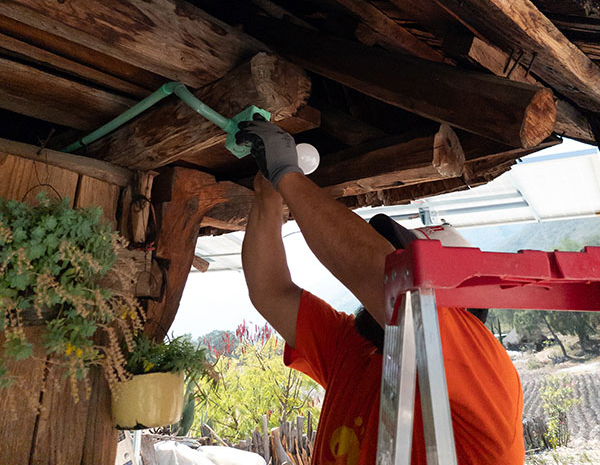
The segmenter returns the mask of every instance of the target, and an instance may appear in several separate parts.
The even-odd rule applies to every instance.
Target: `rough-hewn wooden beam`
[[[127,81],[89,66],[87,66],[36,46],[4,34],[0,33],[0,49],[8,55],[16,57],[21,60],[57,70],[106,88],[117,91],[126,95],[133,96],[141,99],[148,95],[149,91],[145,89]],[[33,106],[39,102],[32,102]]]
[[[197,255],[194,255],[192,264],[193,268],[200,272],[204,273],[204,272],[208,271],[208,269],[210,264],[208,261]]]
[[[89,158],[48,149],[44,149],[31,145],[0,138],[0,154],[9,154],[28,159],[41,162],[62,168],[122,187],[126,187],[132,183],[134,173],[127,169],[102,161]]]
[[[456,58],[463,57],[479,65],[497,75],[506,77],[512,80],[536,84],[537,80],[520,64],[516,62],[516,57],[512,57],[497,47],[484,41],[470,34],[461,34],[451,33],[446,36],[443,45],[445,52]],[[589,143],[595,143],[594,136],[586,117],[576,108],[565,100],[559,99],[557,103],[557,116],[554,131],[560,134]]]
[[[0,3],[0,15],[59,37],[109,56],[148,70],[172,80],[178,80],[193,87],[200,87],[218,79],[243,60],[266,48],[254,39],[214,18],[187,2],[171,0],[129,0],[125,2],[114,0],[97,1],[87,0],[60,2],[49,2],[42,0],[8,0]]]
[[[55,55],[100,71],[108,75],[114,76],[150,91],[154,90],[164,83],[165,78],[142,68],[133,65],[127,62],[102,53],[54,34],[36,28],[35,24],[31,26],[0,14],[0,30],[5,34],[22,42],[46,51]]]
[[[214,177],[199,171],[177,167],[164,170],[155,180],[152,198],[158,217],[158,226],[155,256],[166,268],[164,294],[159,302],[149,301],[147,312],[147,332],[160,341],[167,332],[175,317],[188,275],[192,266],[196,242],[202,217],[217,204],[227,200],[226,188],[215,181]]]
[[[219,184],[225,189],[226,193],[227,202],[219,204],[210,209],[205,215],[202,221],[201,227],[212,227],[229,230],[241,230],[245,229],[254,194],[252,190],[233,182],[225,181]]]
[[[568,40],[548,18],[529,0],[466,0],[459,2],[452,0],[435,0],[462,21],[474,27],[487,39],[506,50],[513,49],[517,55],[523,51],[523,63],[531,63],[531,71],[558,92],[569,98],[581,107],[594,111],[600,111],[600,68],[589,59],[578,47]]]
[[[172,95],[164,104],[141,115],[135,120],[87,147],[87,153],[115,164],[144,171],[157,168],[182,158],[197,158],[197,153],[225,142],[225,132],[200,116],[184,103]],[[218,81],[195,92],[198,98],[225,116],[231,117],[253,103],[271,112],[274,121],[291,117],[306,103],[310,89],[310,81],[302,69],[277,56],[264,53],[260,53]]]
[[[252,23],[245,24],[253,34],[271,44],[282,53],[310,70],[386,102],[425,117],[473,132],[513,146],[524,147],[536,146],[552,132],[556,114],[556,108],[550,90],[481,73],[469,72],[444,64],[431,62],[411,57],[404,57],[356,43],[331,37],[287,23],[268,18],[253,18]]]
[[[8,110],[54,123],[86,131],[94,129],[105,123],[134,104],[134,100],[49,73],[28,65],[0,57],[0,107]]]
[[[355,147],[324,157],[320,166],[310,178],[335,198],[398,186],[408,182],[413,183],[434,178],[446,177],[434,165],[434,158],[440,159],[439,152],[450,144],[453,148],[448,158],[453,158],[458,165],[459,175],[464,161],[464,153],[454,132],[446,125],[442,125],[444,129],[421,137],[416,137],[409,140],[401,137],[390,137]]]
[[[323,102],[319,102],[315,104],[321,112],[321,129],[346,145],[351,146],[361,144],[370,140],[379,139],[387,136],[382,130],[361,121],[342,111],[337,108]]]
[[[228,178],[232,176],[231,172],[236,174],[235,178],[248,176],[257,169],[253,160],[249,157],[240,160],[232,156],[230,152],[224,146],[223,139],[219,139],[219,142],[214,145],[183,155],[180,160],[197,166],[203,170],[218,175],[219,174]],[[294,115],[275,122],[280,127],[291,134],[296,134],[316,128],[321,125],[321,113],[316,109],[309,106],[304,106],[297,111]]]
[[[380,40],[393,50],[399,51],[434,61],[443,61],[444,57],[441,53],[433,49],[428,45],[421,41],[368,1],[358,0],[334,0],[338,3],[354,13],[371,29],[380,36]]]
[[[482,168],[481,161],[486,159],[488,171],[493,170],[494,164],[507,157],[513,160],[519,157],[560,143],[560,139],[556,137],[549,138],[537,147],[530,149],[516,149],[472,134],[462,133],[459,136],[461,150],[452,157],[456,160],[455,171],[442,174],[433,164],[435,156],[435,135],[447,141],[454,140],[452,134],[441,132],[407,140],[396,137],[392,137],[342,151],[324,158],[321,167],[310,177],[331,195],[337,198],[359,195],[389,189],[463,175],[468,179],[478,177]],[[457,159],[461,151],[464,157],[464,170]],[[452,142],[455,147],[457,142]]]

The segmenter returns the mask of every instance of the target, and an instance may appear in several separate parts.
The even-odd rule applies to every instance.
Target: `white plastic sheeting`
[[[264,458],[257,454],[232,448],[215,446],[202,446],[197,449],[193,449],[183,444],[172,441],[164,441],[154,444],[158,465],[266,465]]]

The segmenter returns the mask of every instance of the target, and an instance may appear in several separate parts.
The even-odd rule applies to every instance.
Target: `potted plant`
[[[28,325],[43,325],[42,344],[52,363],[64,365],[71,380],[74,399],[78,399],[78,381],[82,379],[88,396],[90,391],[87,375],[91,366],[101,365],[111,386],[127,376],[119,340],[123,338],[132,351],[134,335],[142,326],[143,313],[135,298],[101,286],[100,280],[110,272],[125,276],[131,273],[130,264],[119,259],[118,254],[124,243],[101,219],[102,212],[100,208],[71,209],[68,200],[50,201],[45,194],[40,194],[35,205],[0,199],[0,354],[0,386],[9,386],[17,380],[6,367],[9,360],[24,360],[33,355],[33,344],[28,338],[26,329]],[[97,343],[103,335],[107,344]]]
[[[132,379],[118,384],[112,391],[112,409],[114,421],[118,429],[142,429],[170,425],[180,420],[184,399],[184,387],[186,383],[194,383],[204,376],[212,377],[212,368],[206,360],[205,348],[195,344],[187,337],[181,336],[162,343],[154,342],[144,335],[136,338],[134,349],[126,357],[126,369],[133,375]]]

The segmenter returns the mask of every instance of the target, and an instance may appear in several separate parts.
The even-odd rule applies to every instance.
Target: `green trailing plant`
[[[102,212],[100,208],[71,209],[68,200],[50,201],[45,194],[40,194],[35,205],[0,198],[0,330],[3,335],[0,364],[0,385],[9,387],[15,380],[6,366],[10,360],[23,360],[33,356],[34,349],[25,329],[29,324],[44,324],[42,343],[50,362],[64,365],[71,380],[73,396],[78,399],[78,380],[83,380],[87,395],[90,390],[87,375],[91,366],[102,365],[110,385],[129,376],[125,370],[119,339],[123,338],[126,344],[133,350],[135,332],[142,327],[143,314],[136,298],[101,287],[100,280],[110,272],[123,279],[132,273],[131,264],[118,258],[118,252],[126,244],[101,219]],[[102,345],[97,343],[103,336],[107,343]]]

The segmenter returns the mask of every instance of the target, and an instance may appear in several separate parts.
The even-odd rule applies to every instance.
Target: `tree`
[[[323,390],[318,384],[301,373],[286,367],[283,363],[283,341],[272,333],[272,329],[268,326],[251,328],[243,323],[236,333],[237,347],[230,352],[220,353],[214,368],[219,375],[218,387],[214,390],[206,383],[197,385],[197,418],[202,418],[219,436],[233,441],[242,439],[260,424],[263,414],[267,415],[269,428],[279,426],[281,422],[295,415],[306,415],[309,410],[314,416],[318,417]],[[199,430],[201,425],[199,419],[194,425],[194,430]]]

